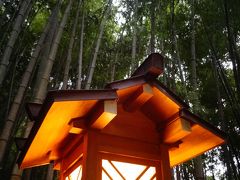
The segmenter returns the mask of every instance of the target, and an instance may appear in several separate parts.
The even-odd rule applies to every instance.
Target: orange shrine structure
[[[171,167],[184,162],[224,143],[225,139],[224,133],[207,122],[203,120],[189,111],[189,106],[156,79],[163,71],[163,57],[159,54],[155,53],[150,55],[132,75],[130,78],[110,83],[102,90],[67,90],[53,91],[49,92],[43,104],[38,104],[28,103],[27,108],[29,118],[35,121],[34,125],[28,138],[26,139],[18,139],[17,144],[21,150],[19,158],[19,164],[20,168],[28,168],[52,163],[55,169],[60,171],[60,180],[76,179],[92,180],[125,179],[134,180],[136,179],[147,180],[155,179],[160,180],[171,180]]]

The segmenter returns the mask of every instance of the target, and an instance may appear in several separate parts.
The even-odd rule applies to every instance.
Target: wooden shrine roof
[[[33,128],[22,149],[19,159],[20,168],[25,168],[47,164],[51,161],[56,161],[66,156],[73,144],[79,142],[85,130],[92,129],[96,129],[105,134],[141,141],[157,145],[163,143],[169,145],[170,164],[173,166],[186,161],[211,149],[224,143],[226,137],[224,133],[206,121],[193,114],[188,110],[189,106],[171,91],[156,79],[157,75],[163,72],[163,59],[161,55],[157,54],[152,54],[148,58],[135,72],[131,78],[113,82],[108,84],[104,90],[68,90],[50,91],[42,105],[30,103],[27,109],[30,119],[35,120]]]

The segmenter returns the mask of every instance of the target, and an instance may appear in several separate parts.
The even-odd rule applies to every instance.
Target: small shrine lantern
[[[171,180],[171,175],[170,168],[176,165],[186,161],[224,143],[225,136],[223,132],[213,126],[192,113],[188,110],[189,106],[157,80],[157,76],[163,72],[163,58],[160,54],[154,53],[149,56],[130,78],[123,80],[113,82],[107,85],[104,90],[67,90],[53,91],[49,92],[43,104],[28,104],[27,109],[30,118],[36,121],[29,136],[25,142],[19,157],[19,164],[20,168],[28,168],[53,163],[55,169],[60,170],[60,179],[81,179],[88,180],[127,179],[131,180],[138,179],[144,179]]]

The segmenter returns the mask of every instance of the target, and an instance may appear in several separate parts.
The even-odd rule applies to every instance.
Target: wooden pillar
[[[157,179],[160,180],[171,180],[171,171],[169,158],[168,147],[166,145],[162,144],[160,146],[160,157],[161,155],[160,161],[160,165],[158,169],[157,167]]]
[[[82,179],[85,180],[101,180],[101,160],[99,156],[98,155],[98,137],[97,132],[91,131],[90,130],[84,135],[83,159],[83,170]]]
[[[53,180],[54,172],[53,168],[54,166],[54,162],[53,161],[49,163],[51,164],[48,165],[47,175],[46,180]]]

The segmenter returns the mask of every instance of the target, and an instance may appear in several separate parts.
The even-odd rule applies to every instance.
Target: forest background
[[[22,171],[17,168],[16,161],[18,154],[18,150],[14,141],[14,137],[27,137],[32,124],[27,117],[24,108],[26,102],[42,103],[48,90],[71,89],[102,89],[107,82],[127,78],[150,53],[158,52],[165,57],[165,72],[159,79],[169,88],[186,101],[192,108],[194,113],[198,114],[205,119],[228,134],[228,143],[186,163],[173,168],[173,177],[178,180],[183,179],[240,179],[240,56],[240,0],[217,0],[213,1],[203,0],[85,0],[0,0],[0,179],[56,179],[59,173],[51,171],[48,166]]]

